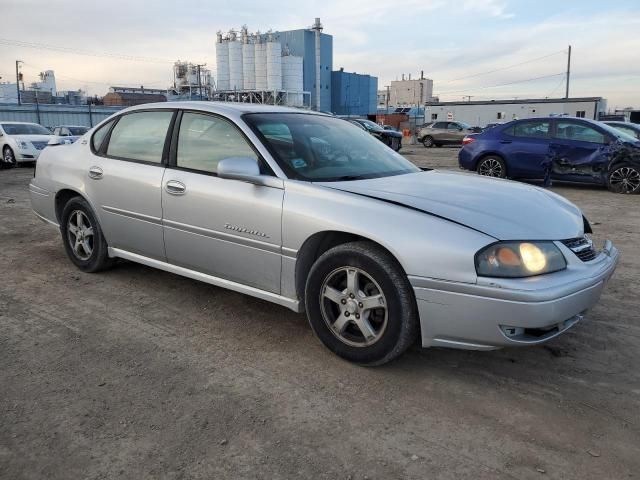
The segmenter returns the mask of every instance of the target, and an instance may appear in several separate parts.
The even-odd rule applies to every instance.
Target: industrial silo
[[[280,42],[276,41],[270,32],[268,35],[266,46],[267,68],[267,89],[270,91],[277,91],[282,90],[282,48]]]
[[[256,35],[256,42],[254,46],[255,56],[254,60],[255,62],[255,89],[258,91],[267,91],[267,68],[266,45],[258,32]]]
[[[287,105],[292,106],[299,107],[303,105],[303,57],[287,55],[282,57],[282,89],[288,92],[296,92],[294,93],[287,93]]]
[[[229,52],[229,90],[241,90],[244,88],[243,79],[243,55],[242,43],[238,40],[235,32],[230,32],[230,36],[228,44]]]
[[[217,79],[217,90],[229,90],[229,49],[227,40],[223,39],[221,31],[217,33],[216,53]]]
[[[255,90],[256,86],[255,71],[255,48],[253,42],[253,35],[249,37],[246,26],[244,26],[242,32],[242,46],[243,68],[243,88],[246,90]]]

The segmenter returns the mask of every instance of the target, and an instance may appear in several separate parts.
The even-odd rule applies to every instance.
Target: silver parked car
[[[38,159],[41,152],[47,145],[52,136],[50,131],[38,124],[23,122],[0,122],[0,150],[2,153],[2,160],[0,163],[0,167],[10,168],[22,163],[30,163],[34,162]]]
[[[49,147],[40,158],[30,189],[33,209],[40,218],[60,228],[65,249],[73,264],[87,273],[109,267],[119,257],[264,299],[306,314],[314,332],[329,349],[347,360],[368,365],[383,364],[403,353],[419,336],[422,345],[477,349],[541,344],[574,326],[599,298],[618,261],[618,250],[608,241],[597,251],[588,236],[590,225],[576,206],[548,190],[504,180],[458,173],[421,170],[359,128],[329,115],[279,107],[244,104],[185,102],[141,105],[117,113],[74,144]]]

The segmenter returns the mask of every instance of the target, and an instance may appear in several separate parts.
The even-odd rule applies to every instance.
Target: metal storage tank
[[[243,79],[243,55],[242,43],[238,40],[235,32],[231,32],[228,45],[229,47],[229,90],[241,90],[244,88]]]
[[[287,93],[287,105],[292,106],[299,107],[303,105],[303,94],[301,93],[303,90],[303,57],[286,55],[282,57],[282,84],[283,90],[295,92],[301,92],[299,93]]]
[[[229,90],[229,53],[228,42],[222,38],[222,33],[218,32],[217,36],[216,51],[217,82],[217,90]]]
[[[259,91],[267,91],[267,67],[266,44],[261,42],[259,31],[256,35],[255,52],[255,89]]]
[[[255,90],[256,86],[255,69],[255,48],[253,42],[253,35],[250,37],[247,32],[246,27],[243,27],[242,46],[243,68],[243,88],[246,90]]]
[[[282,90],[282,50],[281,43],[273,40],[273,35],[269,33],[266,45],[267,71],[267,89],[273,91]]]

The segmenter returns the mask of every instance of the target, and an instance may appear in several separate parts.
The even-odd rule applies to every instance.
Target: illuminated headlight
[[[566,261],[560,250],[551,241],[524,242],[519,241],[509,241],[496,243],[487,247],[476,254],[476,271],[479,276],[510,278],[526,277],[559,271],[566,268]]]
[[[20,149],[23,150],[28,150],[30,146],[28,142],[23,141],[19,141],[18,144]]]

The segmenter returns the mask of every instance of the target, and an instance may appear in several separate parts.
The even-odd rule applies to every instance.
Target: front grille
[[[579,238],[564,240],[562,243],[570,249],[578,258],[584,262],[590,261],[596,258],[597,253],[593,246],[593,243],[587,236]]]
[[[31,142],[37,150],[43,150],[48,144],[48,142],[46,141],[33,141],[35,142]]]

